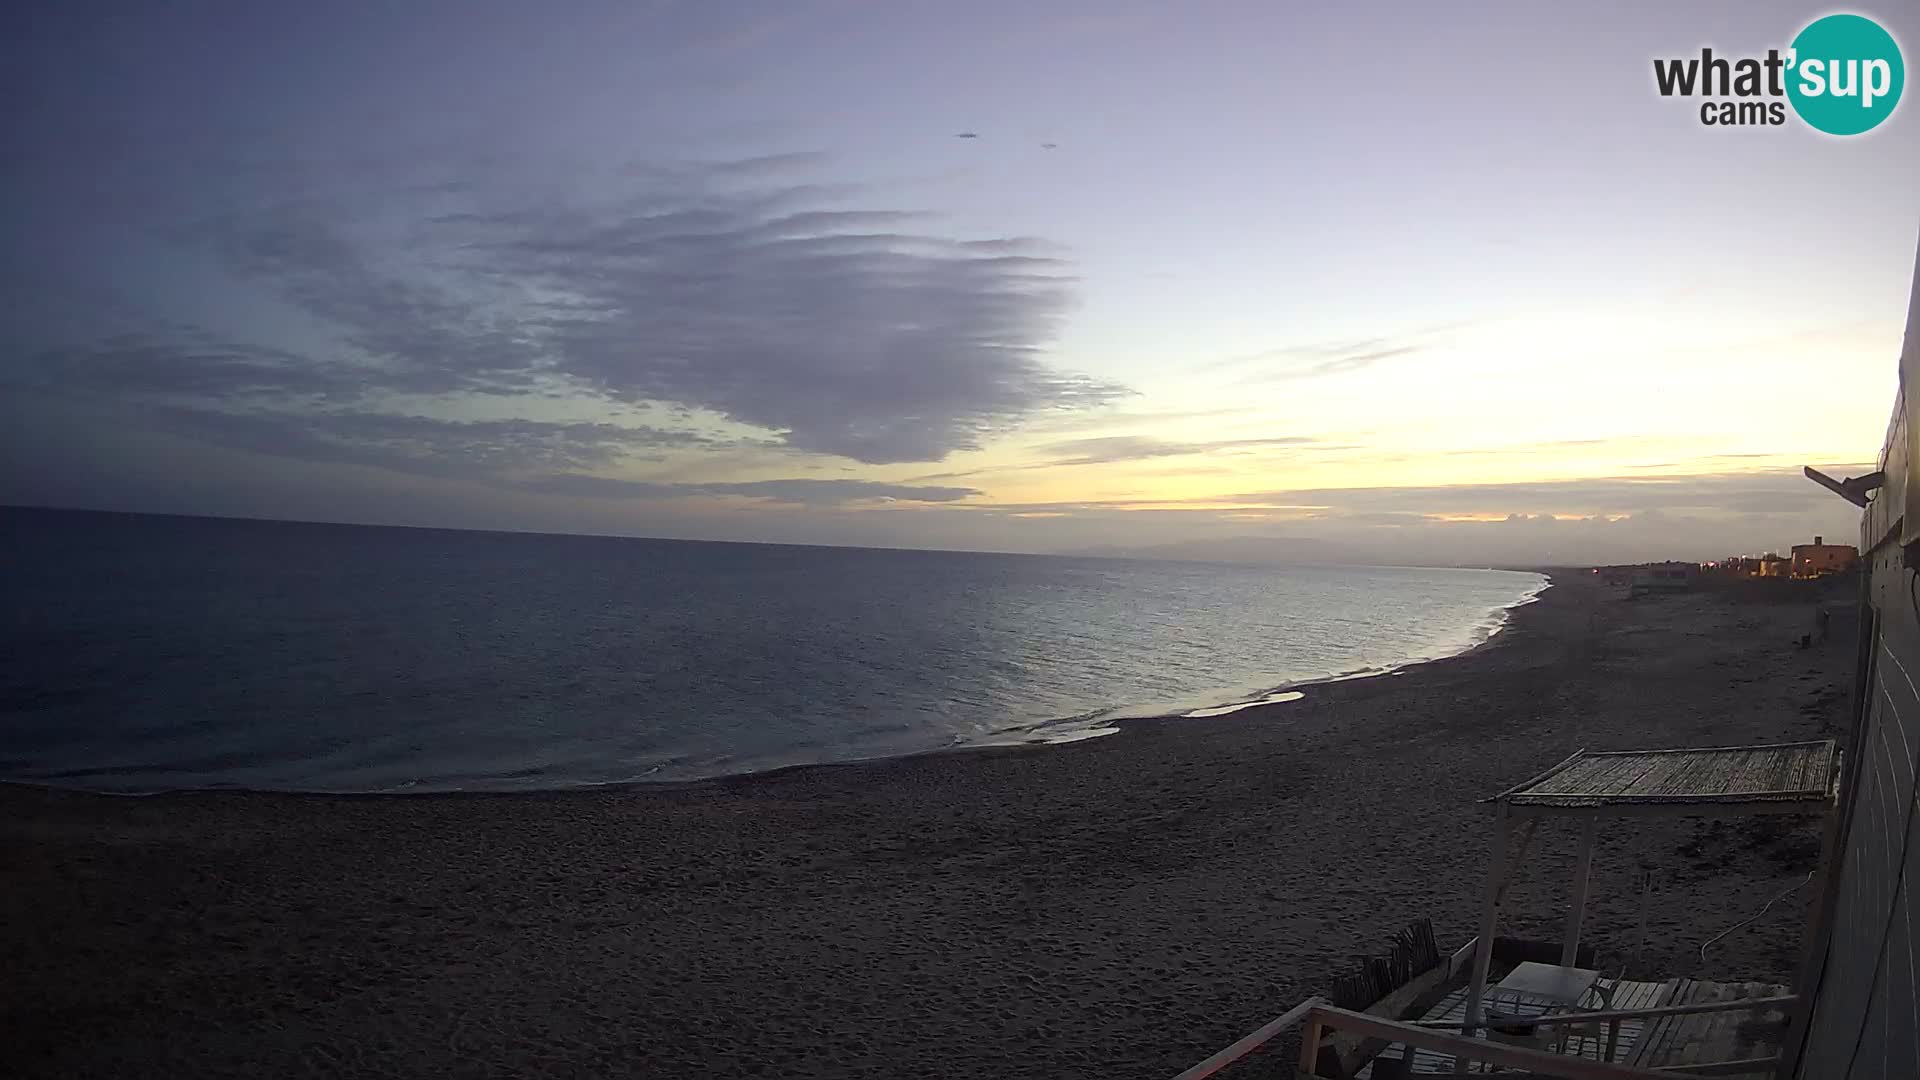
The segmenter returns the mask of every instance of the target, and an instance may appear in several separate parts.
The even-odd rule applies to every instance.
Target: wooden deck
[[[1779,1053],[1787,1017],[1779,1008],[1763,1010],[1732,1011],[1660,1018],[1643,1034],[1628,1063],[1652,1068],[1767,1057]],[[1790,992],[1784,986],[1761,983],[1720,983],[1681,978],[1662,985],[1671,987],[1661,1005],[1678,1005],[1777,996]],[[1719,1074],[1724,1077],[1764,1080],[1774,1074],[1768,1067],[1747,1072]]]
[[[1622,1021],[1613,1061],[1649,1068],[1764,1057],[1777,1053],[1785,1016],[1777,1009],[1763,1013],[1739,1011]],[[1601,979],[1600,985],[1612,988],[1611,1010],[1643,1009],[1704,1002],[1775,996],[1787,993],[1784,987],[1759,983],[1716,983],[1682,978],[1648,982]],[[1458,1024],[1464,1022],[1465,986],[1451,992],[1420,1019]],[[1454,1069],[1452,1056],[1428,1050],[1416,1050],[1409,1071],[1415,1075],[1447,1074]],[[1605,1035],[1569,1034],[1563,1052],[1590,1060],[1602,1060]],[[1772,1076],[1768,1069],[1727,1075],[1758,1080]],[[1391,1047],[1376,1060],[1398,1060],[1407,1048]],[[1373,1067],[1371,1063],[1357,1075],[1371,1080]]]

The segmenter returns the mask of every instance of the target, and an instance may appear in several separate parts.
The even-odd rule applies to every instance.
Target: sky
[[[1153,552],[1473,565],[1717,557],[1857,534],[1858,513],[1798,471],[1867,472],[1887,427],[1920,234],[1920,100],[1861,137],[1826,137],[1804,126],[1703,127],[1696,103],[1657,94],[1651,61],[1696,54],[1763,55],[1830,7],[1790,3],[1429,4],[790,2],[73,3],[19,3],[0,16],[7,164],[0,172],[0,504],[707,539],[1042,552]],[[1920,10],[1889,4],[1845,9],[1875,17],[1920,59]]]

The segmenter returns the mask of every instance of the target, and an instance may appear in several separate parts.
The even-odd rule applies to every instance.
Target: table
[[[1545,999],[1564,1006],[1576,1006],[1594,986],[1601,974],[1596,970],[1559,966],[1528,961],[1521,963],[1495,985],[1497,989],[1531,997]]]
[[[1488,991],[1486,1037],[1490,1040],[1540,1049],[1553,1049],[1556,1041],[1563,1042],[1573,1029],[1541,1029],[1526,1021],[1574,1008],[1591,992],[1595,991],[1600,974],[1595,970],[1524,961]],[[1604,1061],[1612,1059],[1618,1036],[1616,1024],[1607,1034]],[[1602,1007],[1610,995],[1602,993]]]

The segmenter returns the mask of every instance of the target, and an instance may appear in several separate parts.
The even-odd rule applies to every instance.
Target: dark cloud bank
[[[1089,378],[1053,371],[1041,359],[1073,297],[1068,268],[1036,242],[1019,239],[958,240],[936,235],[920,215],[834,207],[832,189],[778,180],[808,163],[782,158],[714,165],[630,168],[621,199],[593,202],[478,192],[470,183],[410,187],[378,198],[303,199],[166,228],[168,242],[212,257],[235,278],[275,295],[329,339],[325,346],[287,347],[172,323],[36,354],[0,373],[18,392],[135,406],[155,430],[255,453],[466,479],[520,489],[614,498],[723,493],[810,503],[861,498],[948,502],[976,491],[845,480],[662,484],[607,479],[594,471],[678,449],[755,447],[877,464],[937,461],[1037,415],[1111,401],[1123,392]],[[466,420],[463,415],[583,413],[615,419],[639,406],[676,417],[668,428],[608,421]]]

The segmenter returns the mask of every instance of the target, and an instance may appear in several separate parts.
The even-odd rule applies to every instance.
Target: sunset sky
[[[1250,543],[1300,555],[1400,562],[1584,562],[1716,555],[1854,535],[1858,514],[1797,474],[1804,463],[1852,473],[1872,468],[1891,405],[1920,227],[1920,99],[1865,136],[1827,138],[1802,125],[1719,129],[1653,88],[1654,57],[1765,54],[1829,7],[1796,3],[1374,5],[838,2],[32,3],[7,15],[0,75],[9,105],[0,322],[0,503],[716,539],[1033,551]],[[1920,10],[1889,4],[1851,9],[1876,18],[1920,61]]]

